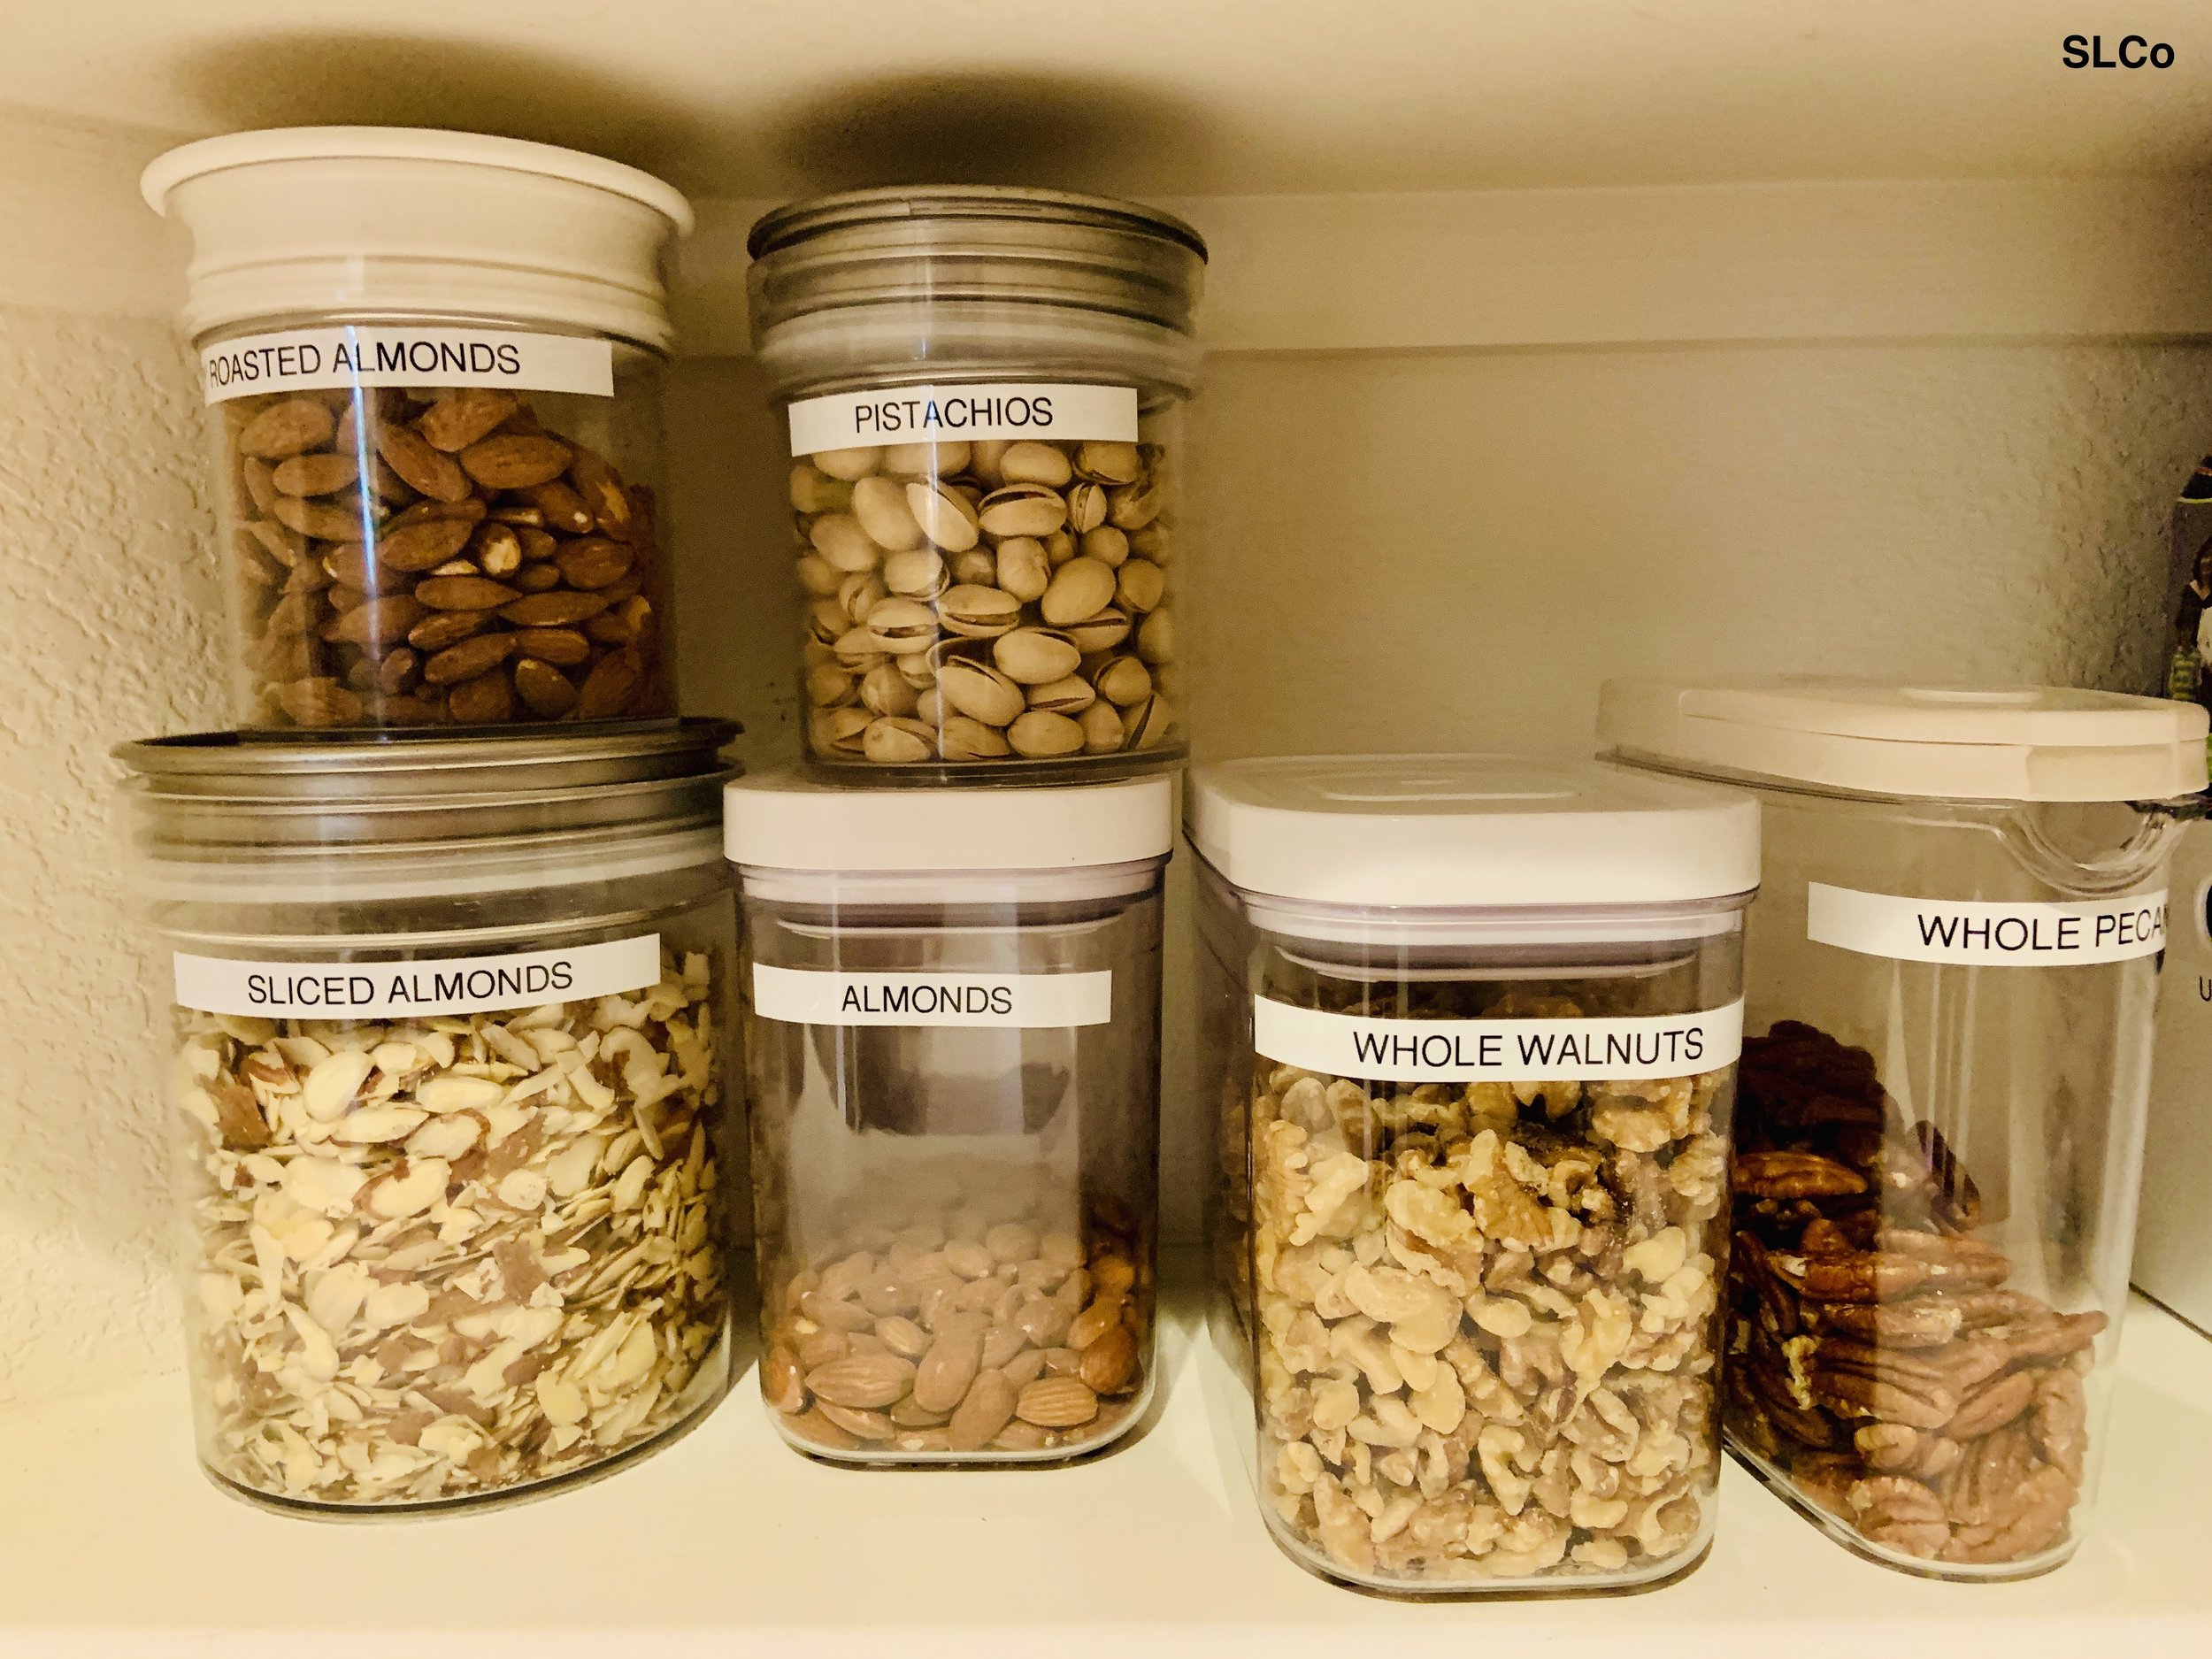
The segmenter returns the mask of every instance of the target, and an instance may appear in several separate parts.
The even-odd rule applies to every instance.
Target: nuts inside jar
[[[726,1354],[716,1115],[720,1100],[710,958],[665,956],[658,985],[636,993],[504,1011],[365,1025],[180,1013],[177,1084],[204,1180],[192,1202],[194,1308],[204,1407],[203,1454],[215,1471],[246,1489],[311,1504],[372,1505],[463,1498],[552,1479],[646,1444],[711,1401]]]
[[[1152,1345],[1153,1283],[1132,1231],[1094,1212],[1086,1226],[1072,1225],[1071,1205],[1054,1202],[1008,1171],[912,1171],[897,1185],[844,1207],[867,1221],[847,1228],[806,1267],[772,1285],[766,1304],[762,1392],[789,1432],[833,1455],[951,1460],[1078,1453],[1111,1440],[1141,1401]]]
[[[805,610],[804,681],[811,753],[822,760],[884,764],[1070,759],[1153,749],[1177,735],[1164,451],[1156,443],[1025,440],[911,444],[826,451],[796,461],[789,476]]]
[[[1717,1223],[1724,1199],[1728,1069],[1652,1081],[1376,1084],[1305,1071],[1259,1058],[1251,1094],[1253,1269],[1263,1492],[1289,1539],[1355,1579],[1408,1583],[1627,1574],[1685,1555],[1703,1538],[1716,1476]],[[1482,1011],[1489,1018],[1577,1016],[1568,999],[1513,991]]]
[[[1969,1566],[2022,1562],[2062,1545],[2083,1480],[2087,1417],[2085,1385],[2107,1317],[2093,1310],[2068,1315],[2008,1283],[2012,1261],[1978,1236],[1982,1197],[1932,1121],[1909,1122],[1879,1080],[1873,1056],[1802,1022],[1783,1021],[1744,1046],[1742,1148],[1735,1161],[1730,1383],[1725,1417],[1732,1442],[1873,1545],[1913,1558]]]
[[[664,713],[669,707],[654,496],[578,439],[542,425],[530,404],[505,388],[465,388],[414,396],[394,388],[235,399],[220,405],[232,545],[254,704],[248,724],[312,727],[589,720]]]

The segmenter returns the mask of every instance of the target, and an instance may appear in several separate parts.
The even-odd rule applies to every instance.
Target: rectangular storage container
[[[1199,770],[1191,781],[1187,834],[1200,857],[1202,1060],[1221,1110],[1221,1182],[1215,1199],[1216,1339],[1252,1386],[1262,1512],[1276,1540],[1302,1565],[1346,1583],[1405,1595],[1614,1588],[1656,1581],[1696,1563],[1711,1536],[1718,1454],[1718,1343],[1730,1118],[1740,1025],[1740,913],[1757,879],[1758,810],[1749,800],[1578,761],[1402,757],[1251,761]]]
[[[1615,681],[1603,693],[1601,739],[1622,760],[1755,788],[1766,811],[1766,878],[1749,919],[1745,1047],[1735,1178],[1728,1439],[1740,1457],[1806,1516],[1859,1554],[1916,1573],[1951,1578],[2024,1578],[2062,1563],[2080,1543],[2095,1488],[2109,1366],[2129,1280],[2174,818],[2158,803],[2204,787],[2207,717],[2202,708],[2101,693],[2033,687],[1924,688],[1810,680],[1691,683],[1654,679]]]
[[[727,793],[727,849],[741,883],[764,1400],[780,1432],[797,1450],[834,1461],[888,1464],[1059,1462],[1110,1446],[1141,1418],[1153,1386],[1162,879],[1173,832],[1171,780],[995,791],[829,788],[787,773],[740,780]]]

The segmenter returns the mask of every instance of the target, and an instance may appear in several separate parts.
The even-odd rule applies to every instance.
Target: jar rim
[[[1202,236],[1185,220],[1164,211],[1121,198],[1028,187],[938,185],[914,187],[878,187],[811,197],[772,209],[752,226],[746,246],[755,260],[830,232],[864,225],[906,221],[978,219],[1032,222],[1118,231],[1179,243],[1204,262],[1210,255]]]

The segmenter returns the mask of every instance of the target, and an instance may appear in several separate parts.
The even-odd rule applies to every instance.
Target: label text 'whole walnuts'
[[[199,355],[204,399],[210,404],[255,395],[360,387],[492,387],[602,396],[613,396],[612,344],[605,339],[490,329],[347,325],[243,336],[204,346]]]
[[[626,993],[654,986],[660,977],[658,934],[567,949],[477,957],[389,962],[255,962],[174,953],[175,1003],[207,1013],[275,1018],[375,1019],[457,1014],[528,1007]]]
[[[1742,1048],[1742,1001],[1717,1009],[1669,1016],[1578,1018],[1418,1019],[1375,1018],[1301,1008],[1264,997],[1254,998],[1254,1046],[1266,1058],[1318,1073],[1373,1080],[1440,1081],[1625,1080],[1671,1078],[1715,1070],[1735,1062]]]

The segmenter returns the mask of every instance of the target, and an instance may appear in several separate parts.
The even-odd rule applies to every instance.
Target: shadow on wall
[[[176,86],[224,129],[322,124],[407,125],[490,133],[578,148],[645,168],[700,193],[753,197],[912,182],[1002,183],[1114,190],[1138,178],[1158,189],[1157,157],[1202,156],[1210,149],[1209,119],[1199,107],[1140,84],[1020,73],[954,72],[855,81],[823,88],[775,110],[750,110],[734,98],[708,119],[649,83],[534,48],[356,30],[283,29],[245,35],[184,56],[172,72]]]

